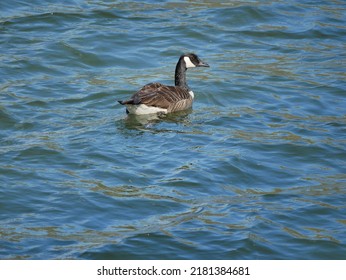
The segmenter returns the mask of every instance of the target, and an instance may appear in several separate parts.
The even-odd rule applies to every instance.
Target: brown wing
[[[167,108],[180,101],[186,99],[190,99],[191,97],[187,89],[181,87],[173,86],[169,86],[163,85],[159,83],[152,83],[146,85],[133,95],[131,99],[132,102],[126,104],[144,104],[148,106],[153,106],[163,108]]]

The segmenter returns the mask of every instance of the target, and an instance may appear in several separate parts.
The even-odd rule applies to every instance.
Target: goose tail
[[[128,100],[124,101],[118,100],[118,104],[119,103],[122,105],[133,104],[133,100]]]

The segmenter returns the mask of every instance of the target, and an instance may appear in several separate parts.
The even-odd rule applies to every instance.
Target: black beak
[[[198,67],[210,67],[208,64],[200,60],[197,66]]]

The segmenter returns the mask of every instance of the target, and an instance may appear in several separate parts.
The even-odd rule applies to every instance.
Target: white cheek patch
[[[189,57],[185,56],[184,59],[186,66],[186,68],[191,68],[196,67],[191,61]]]

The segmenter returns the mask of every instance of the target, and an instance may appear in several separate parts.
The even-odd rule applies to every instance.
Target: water
[[[346,1],[137,1],[31,1],[0,1],[0,259],[346,259],[346,100]],[[196,52],[211,68],[188,70],[188,81],[196,96],[193,110],[156,118],[127,117],[123,108],[115,101],[125,99],[146,83],[157,81],[172,85],[176,60],[184,52]]]

